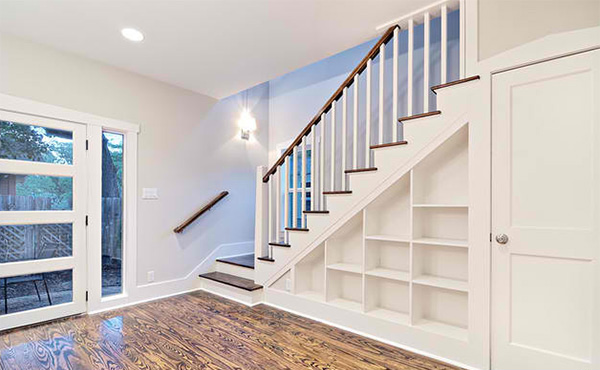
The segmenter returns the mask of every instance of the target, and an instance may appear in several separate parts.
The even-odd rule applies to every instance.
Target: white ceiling
[[[383,23],[429,4],[432,0],[201,0],[0,0],[0,31],[6,32],[103,62],[165,82],[218,98],[222,98],[357,45],[376,36],[375,28]],[[134,44],[122,38],[119,31],[125,27],[133,27],[142,31],[146,38],[141,44]]]

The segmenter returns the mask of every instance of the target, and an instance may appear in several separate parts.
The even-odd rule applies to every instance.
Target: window
[[[295,225],[301,225],[303,216],[301,203],[302,205],[302,152],[298,151],[295,161],[293,157],[290,160],[289,164],[296,172],[296,184],[293,183],[293,173],[288,170],[287,166],[283,166],[284,169],[281,178],[281,194],[286,194],[285,201],[287,201],[289,206],[289,211],[286,219],[287,223],[282,222],[282,227],[291,223],[293,217],[293,196],[294,188],[297,187],[297,212],[295,218]],[[311,193],[312,175],[311,160],[312,152],[310,146],[307,146],[306,162],[306,209],[310,209],[311,205]],[[286,190],[286,176],[289,176],[289,180],[290,188]],[[286,150],[281,150],[282,154]],[[285,217],[282,211],[282,217]]]
[[[122,293],[123,259],[123,163],[124,135],[117,133],[103,132],[102,139],[102,297]]]

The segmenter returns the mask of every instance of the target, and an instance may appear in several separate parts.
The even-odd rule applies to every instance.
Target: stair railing
[[[199,210],[173,230],[176,233],[181,233],[197,219],[203,214],[208,211],[229,194],[229,191],[222,191],[210,201],[200,208]]]
[[[287,246],[289,242],[289,231],[307,231],[306,214],[326,212],[325,195],[349,192],[346,173],[372,170],[372,146],[401,144],[403,138],[401,122],[398,122],[400,99],[406,102],[402,113],[407,116],[430,111],[430,89],[433,83],[429,72],[432,68],[431,29],[433,18],[439,16],[441,25],[439,66],[440,84],[446,83],[448,78],[448,13],[461,7],[463,0],[443,0],[394,21],[367,54],[271,167],[259,167],[257,175],[256,230],[256,255],[268,261],[273,259],[273,247],[269,243]],[[401,26],[407,33],[406,83],[402,86],[406,96],[399,97],[399,74],[400,38]],[[423,25],[423,71],[415,71],[415,29],[418,23]],[[461,13],[459,25],[460,53],[457,79],[464,77],[464,14]],[[423,88],[422,103],[415,110],[415,72],[421,72]],[[377,107],[373,110],[373,60],[378,60]],[[391,79],[386,60],[386,52],[391,48]],[[386,105],[385,97],[391,83],[391,107]],[[310,153],[310,181],[308,181],[307,166],[309,149]],[[348,120],[351,115],[352,129],[350,134]],[[377,137],[370,137],[373,129],[377,130]],[[377,114],[377,122],[372,122],[373,114]],[[353,110],[348,112],[349,99]],[[348,145],[349,135],[353,145]],[[282,176],[286,177],[282,185]],[[364,100],[360,98],[364,92]]]

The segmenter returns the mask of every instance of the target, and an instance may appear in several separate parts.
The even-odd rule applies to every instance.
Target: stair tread
[[[291,245],[287,243],[283,242],[269,242],[268,244],[272,246],[287,247],[291,247]]]
[[[199,277],[207,279],[221,283],[241,289],[248,291],[252,291],[262,289],[262,286],[257,284],[252,280],[225,273],[217,272],[211,272],[199,275]]]
[[[397,120],[400,122],[402,122],[416,119],[428,117],[441,114],[441,112],[440,110],[436,110],[434,111],[428,112],[402,117]]]
[[[387,147],[402,145],[405,145],[409,143],[406,141],[397,141],[399,142],[395,142],[383,144],[374,145],[370,146],[370,149],[375,149]]]
[[[351,194],[352,192],[353,191],[324,191],[323,194],[326,195],[344,194]]]
[[[372,171],[376,171],[377,169],[377,167],[369,167],[367,168],[352,169],[346,170],[345,171],[346,174],[353,173],[367,172]]]
[[[329,214],[329,211],[327,210],[306,210],[302,212],[306,214]]]
[[[215,261],[225,263],[242,267],[254,269],[255,264],[254,266],[255,257],[253,253],[252,254],[248,254],[244,255],[229,257],[219,258]]]
[[[267,256],[262,256],[264,257],[259,257],[256,259],[263,261],[272,262],[276,261],[274,259]]]
[[[443,88],[460,84],[480,79],[480,75],[476,75],[474,76],[473,76],[461,79],[446,83],[438,85],[431,87],[431,91],[437,94],[436,90]]]
[[[304,231],[306,232],[310,230],[307,228],[298,228],[290,227],[286,227],[285,230],[290,231]]]

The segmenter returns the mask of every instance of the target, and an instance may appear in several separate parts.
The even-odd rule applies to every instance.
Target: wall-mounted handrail
[[[227,191],[222,191],[222,192],[205,205],[193,215],[173,230],[176,233],[181,233],[186,228],[190,225],[199,217],[203,214],[208,211],[220,201],[230,193]]]
[[[322,115],[328,112],[331,108],[333,102],[341,97],[345,88],[351,86],[354,81],[354,77],[362,72],[367,66],[368,61],[374,58],[379,54],[381,45],[386,43],[393,37],[395,28],[400,28],[397,24],[388,28],[387,30],[369,52],[361,61],[358,65],[349,75],[309,123],[301,132],[264,176],[263,178],[263,182],[268,182],[270,176],[276,172],[278,167],[284,163],[286,157],[292,154],[294,148],[302,143],[302,138],[309,134],[313,126],[320,122]]]

